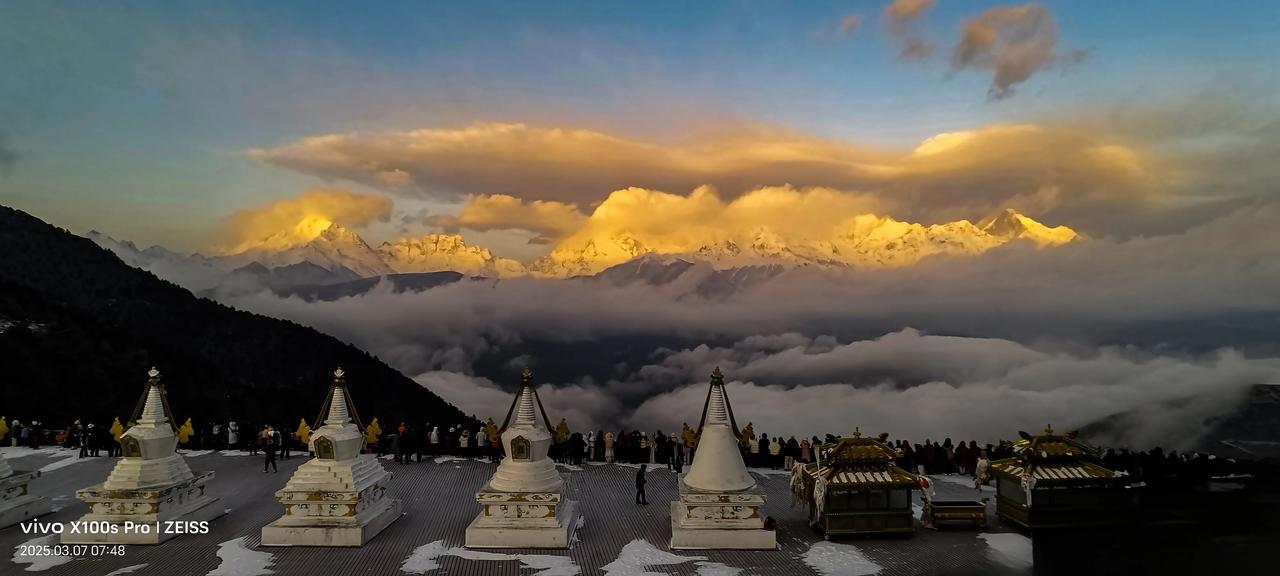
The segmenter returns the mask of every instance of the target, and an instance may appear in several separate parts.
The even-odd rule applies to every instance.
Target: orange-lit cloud
[[[478,231],[497,230],[526,230],[547,238],[558,238],[569,234],[580,228],[587,218],[575,204],[552,201],[537,200],[526,202],[510,195],[496,194],[470,197],[457,215],[438,218],[434,223],[449,228],[463,227]]]
[[[919,31],[917,23],[934,5],[934,0],[895,0],[884,8],[882,15],[882,20],[887,31],[899,45],[899,57],[906,60],[917,60],[926,58],[931,55],[935,47],[934,43],[924,38]]]
[[[362,227],[376,220],[388,221],[393,202],[387,197],[357,194],[339,189],[310,189],[296,196],[232,214],[224,223],[223,241],[216,251],[226,254],[235,254],[257,248],[280,250],[303,244],[313,239],[334,223],[350,227]]]
[[[1073,214],[1131,204],[1151,193],[1152,157],[1126,142],[1064,124],[1002,124],[934,137],[913,150],[885,150],[776,129],[755,129],[678,145],[662,145],[591,131],[489,123],[453,130],[438,129],[401,132],[336,134],[306,138],[276,148],[253,150],[249,154],[265,162],[326,178],[360,182],[396,193],[448,199],[509,196],[527,202],[540,200],[588,206],[602,201],[611,191],[631,187],[662,190],[689,190],[710,184],[728,199],[758,188],[786,184],[804,188],[833,188],[875,197],[884,210],[898,217],[928,221],[974,218],[1008,206],[1041,214],[1058,209]],[[500,218],[491,205],[476,206],[476,227]],[[389,171],[405,174],[406,185],[388,186],[380,175]],[[533,211],[545,216],[564,208],[549,204]],[[508,200],[500,212],[505,219],[518,204]],[[571,227],[541,223],[539,230],[563,230]],[[1029,197],[1037,200],[1034,206],[1022,205]],[[536,221],[525,209],[519,217]]]
[[[1057,51],[1058,31],[1052,15],[1046,6],[1035,2],[1021,5],[993,7],[965,21],[959,41],[952,51],[951,64],[955,70],[970,68],[991,71],[992,79],[989,96],[994,99],[1006,98],[1012,94],[1015,85],[1025,81],[1038,71],[1054,66],[1060,60]],[[1083,51],[1073,51],[1065,57],[1071,61],[1079,61],[1088,54]]]

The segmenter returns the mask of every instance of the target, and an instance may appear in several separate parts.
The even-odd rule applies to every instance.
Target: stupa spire
[[[713,382],[710,392],[710,398],[708,404],[706,419],[704,425],[718,425],[729,426],[730,424],[723,383],[722,382],[718,385]]]
[[[153,366],[148,372],[148,385],[142,411],[137,421],[140,425],[158,426],[169,421],[164,405],[163,392],[159,371]]]
[[[345,389],[344,371],[339,367],[334,372],[334,379],[332,384],[330,404],[326,420],[324,422],[325,425],[330,425],[341,426],[347,424],[350,420],[347,402],[347,395]]]
[[[707,491],[739,491],[749,489],[755,485],[754,479],[748,474],[738,448],[738,435],[733,424],[732,412],[723,381],[723,375],[717,367],[711,376],[708,394],[699,431],[699,439],[693,462],[683,482],[689,487]]]

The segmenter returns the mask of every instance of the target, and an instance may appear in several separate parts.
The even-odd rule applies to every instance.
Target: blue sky
[[[460,127],[474,121],[506,121],[588,128],[656,142],[678,141],[728,123],[775,125],[822,137],[905,150],[933,134],[1078,110],[1119,106],[1229,87],[1270,99],[1280,85],[1280,74],[1267,61],[1280,51],[1280,2],[1048,2],[1059,31],[1058,50],[1089,50],[1089,57],[1077,65],[1039,71],[1003,101],[986,98],[991,75],[973,69],[951,70],[947,58],[964,20],[1002,2],[939,1],[917,24],[919,33],[939,44],[938,53],[926,62],[902,61],[879,16],[887,2],[625,2],[441,3],[409,2],[6,2],[0,5],[0,51],[6,62],[0,85],[0,129],[18,159],[0,173],[0,200],[76,230],[95,228],[143,241],[198,247],[218,220],[241,208],[296,194],[321,180],[247,159],[243,151],[324,133]],[[862,23],[849,35],[839,32],[841,18],[859,14]]]

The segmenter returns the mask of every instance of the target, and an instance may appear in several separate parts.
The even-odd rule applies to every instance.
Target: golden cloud
[[[463,227],[478,231],[497,230],[526,230],[548,238],[556,238],[565,236],[577,230],[585,223],[587,216],[581,212],[576,204],[541,200],[526,202],[509,194],[471,196],[456,216],[447,216],[434,222],[449,228]]]
[[[804,188],[832,188],[876,197],[880,205],[898,216],[927,221],[978,217],[1004,207],[1066,210],[1073,213],[1133,202],[1149,193],[1150,156],[1126,143],[1067,124],[1001,124],[964,132],[939,135],[913,150],[883,150],[781,130],[753,129],[679,145],[664,145],[627,139],[597,131],[486,123],[453,130],[434,129],[402,132],[337,134],[311,137],[274,148],[249,151],[252,156],[268,163],[325,178],[358,182],[397,193],[448,199],[475,197],[492,199],[475,205],[473,217],[476,228],[504,225],[520,202],[492,198],[512,197],[525,202],[548,201],[561,203],[522,208],[518,216],[537,223],[540,231],[559,232],[572,226],[544,223],[548,214],[570,214],[569,205],[586,206],[601,202],[609,191],[631,187],[661,190],[690,190],[708,184],[730,198],[758,188],[786,184]],[[1053,189],[1054,205],[1026,207],[1010,203]],[[395,186],[385,182],[387,173],[398,174]]]
[[[376,220],[389,221],[392,205],[391,199],[382,196],[362,195],[339,189],[309,189],[297,196],[280,200],[255,208],[235,212],[223,224],[223,242],[214,251],[225,254],[235,254],[256,248],[280,250],[303,244],[313,239],[334,223],[350,227],[362,227]]]

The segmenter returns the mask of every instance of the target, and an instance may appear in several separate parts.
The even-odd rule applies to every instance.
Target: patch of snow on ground
[[[728,566],[724,564],[712,562],[696,562],[698,576],[736,576],[742,572],[741,569]]]
[[[664,576],[660,573],[647,572],[647,568],[651,566],[666,566],[708,560],[704,556],[680,556],[658,549],[644,539],[636,539],[624,546],[617,559],[603,567],[604,575],[609,576]]]
[[[60,496],[56,496],[51,499],[51,512],[56,512],[65,507],[66,503],[71,501],[73,497],[70,495],[64,495]]]
[[[765,468],[748,468],[750,472],[764,476],[789,476],[792,474],[789,470]]]
[[[998,564],[1015,569],[1025,569],[1033,567],[1033,547],[1031,539],[1021,534],[1015,533],[983,533],[978,536],[988,544],[988,557]]]
[[[557,466],[558,467],[574,471],[581,471],[584,469],[580,466],[572,465],[570,464],[558,463]]]
[[[41,455],[53,457],[57,457],[61,455],[78,455],[78,451],[74,451],[56,446],[49,446],[37,449],[33,449],[23,446],[4,446],[0,448],[0,453],[7,459],[17,458],[34,455]]]
[[[104,576],[120,576],[120,575],[132,573],[146,567],[150,564],[144,563],[118,569],[107,574]]]
[[[815,571],[823,576],[869,576],[879,574],[883,568],[868,559],[857,547],[847,544],[840,544],[829,542],[819,542],[812,545],[808,551],[801,557],[804,562]]]
[[[446,551],[443,540],[439,540],[415,548],[412,554],[402,563],[401,568],[402,572],[413,574],[422,574],[439,568],[441,566],[435,560]]]
[[[454,456],[445,456],[440,456],[435,458],[434,461],[437,465],[438,464],[455,461],[464,461],[468,459]]]
[[[443,556],[451,556],[474,561],[519,561],[522,568],[535,570],[530,576],[575,576],[580,574],[580,569],[569,556],[522,554],[509,554],[470,550],[460,547],[446,548],[442,539],[419,547],[401,564],[401,570],[406,573],[415,574],[422,574],[441,568],[437,559]]]
[[[78,451],[68,451],[54,456],[62,459],[48,464],[38,469],[42,473],[46,473],[79,463],[86,462],[93,458],[78,458]]]
[[[208,576],[263,576],[274,572],[269,569],[274,560],[271,553],[264,552],[248,549],[245,544],[246,536],[220,543],[217,554],[221,564],[208,574]]]
[[[518,554],[508,554],[468,550],[464,548],[453,548],[444,552],[444,554],[470,560],[495,561],[520,561],[522,567],[537,570],[530,576],[575,576],[580,573],[580,569],[569,556]]]
[[[11,560],[16,564],[30,564],[24,571],[43,571],[72,561],[75,558],[68,556],[46,555],[24,555],[20,553],[24,547],[34,547],[38,549],[45,547],[51,547],[59,544],[59,538],[57,534],[50,535],[26,541],[16,546]]]
[[[203,456],[213,453],[213,450],[187,450],[179,449],[177,452],[188,458],[194,457]]]

